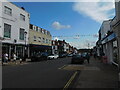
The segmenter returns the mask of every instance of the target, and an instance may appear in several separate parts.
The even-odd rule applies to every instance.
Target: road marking
[[[78,72],[76,71],[71,77],[64,87],[63,90],[69,87],[69,86],[74,79]]]
[[[59,69],[63,69],[66,65],[61,66],[63,67],[57,68]]]

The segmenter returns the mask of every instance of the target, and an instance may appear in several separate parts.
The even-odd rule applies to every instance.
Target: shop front
[[[3,53],[2,57],[6,52],[8,54],[9,60],[13,58],[13,53],[15,53],[16,54],[18,58],[23,58],[24,56],[25,49],[25,45],[19,44],[13,44],[3,43],[2,46],[2,55]]]
[[[117,45],[116,34],[112,33],[112,34],[105,38],[102,42],[103,46],[103,50],[106,56],[107,56],[108,62],[108,63],[112,63],[116,65],[118,65],[118,51],[117,53],[118,49],[117,51]]]
[[[35,54],[43,52],[47,52],[49,54],[53,53],[52,52],[52,46],[40,45],[30,44],[29,47],[30,53],[30,57],[35,55]]]

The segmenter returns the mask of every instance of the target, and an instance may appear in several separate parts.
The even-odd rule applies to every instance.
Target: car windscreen
[[[81,55],[74,55],[73,58],[77,58],[81,57]]]

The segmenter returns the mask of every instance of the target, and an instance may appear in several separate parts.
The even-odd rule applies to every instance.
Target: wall
[[[30,28],[29,37],[29,44],[33,44],[42,45],[46,45],[51,46],[51,44],[52,41],[50,40],[52,40],[52,37],[48,35],[44,34],[40,32],[36,32],[38,31],[32,30]],[[42,42],[42,38],[43,38],[47,39],[51,41],[51,42],[50,41],[50,43],[44,43]],[[37,41],[34,41],[34,38],[32,37],[36,36],[37,37]],[[41,37],[41,42],[38,42],[38,37]]]
[[[20,28],[26,29],[24,30],[27,32],[26,39],[27,37],[26,41],[28,44],[29,29],[29,14],[25,11],[11,3],[7,2],[3,2],[2,5],[2,25],[1,29],[2,29],[0,32],[2,34],[2,38],[4,34],[4,23],[10,24],[11,26],[11,38],[10,39],[6,38],[6,40],[2,42],[11,43],[13,43],[15,38],[17,41],[16,45],[17,44],[25,44],[25,40],[19,40],[19,32]],[[4,13],[4,6],[6,6],[12,9],[12,16],[5,14]],[[25,16],[25,21],[20,20],[20,14],[26,15]]]
[[[103,39],[106,35],[107,33],[110,29],[110,20],[106,21],[104,21],[101,26],[100,30],[101,34],[101,39]]]

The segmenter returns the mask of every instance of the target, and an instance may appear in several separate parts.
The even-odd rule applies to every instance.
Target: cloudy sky
[[[30,18],[30,23],[36,25],[45,29],[51,32],[53,39],[58,39],[63,40],[63,39],[70,43],[72,45],[78,48],[87,48],[89,42],[91,48],[94,46],[96,41],[97,41],[97,37],[98,31],[100,27],[102,22],[105,20],[111,19],[115,16],[114,7],[115,9],[114,3],[113,1],[107,2],[102,2],[99,0],[91,2],[81,0],[81,2],[31,2],[15,2],[16,5],[22,7],[24,7],[30,14],[31,20]]]

